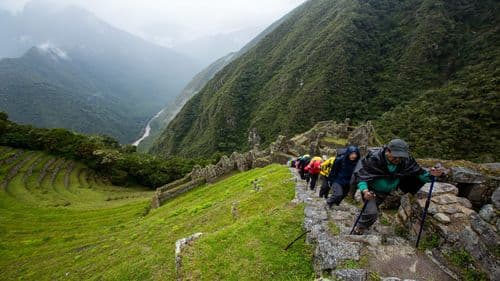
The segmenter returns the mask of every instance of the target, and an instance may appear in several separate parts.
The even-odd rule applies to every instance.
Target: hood
[[[349,159],[349,155],[354,152],[357,154],[357,159],[354,161],[358,161],[360,158],[360,152],[358,147],[356,146],[349,146],[346,150],[344,156],[345,154],[345,158],[347,162]]]

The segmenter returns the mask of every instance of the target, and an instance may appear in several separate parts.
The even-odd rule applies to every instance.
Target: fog
[[[167,47],[175,47],[191,41],[195,41],[226,34],[232,34],[234,45],[242,45],[266,27],[306,0],[162,0],[49,0],[35,0],[50,9],[56,6],[75,5],[87,9],[103,20],[119,28],[148,40]],[[28,0],[0,0],[0,9],[7,10],[15,13],[21,11]]]

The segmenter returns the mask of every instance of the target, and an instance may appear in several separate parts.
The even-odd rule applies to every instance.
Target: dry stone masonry
[[[305,213],[304,227],[307,232],[306,242],[314,245],[313,260],[314,269],[318,280],[340,280],[357,281],[370,280],[369,276],[378,277],[382,280],[454,280],[427,256],[419,254],[410,241],[396,235],[392,226],[384,226],[378,221],[367,234],[361,236],[349,235],[353,223],[360,210],[359,206],[355,206],[345,202],[331,210],[327,208],[324,199],[319,198],[317,192],[310,191],[294,169],[290,169],[297,179],[295,190],[296,196],[292,202],[305,204],[304,215]]]
[[[428,210],[429,235],[434,232],[439,235],[440,240],[439,251],[435,250],[434,254],[444,262],[443,252],[450,252],[462,249],[468,252],[477,262],[481,270],[486,273],[491,280],[500,280],[500,265],[498,257],[500,244],[498,237],[499,206],[500,186],[491,197],[491,201],[497,203],[484,205],[479,214],[472,209],[473,205],[467,198],[458,197],[459,189],[453,185],[445,183],[436,183],[432,195],[432,202]],[[398,216],[402,223],[410,230],[410,234],[415,238],[420,222],[420,218],[429,190],[430,184],[426,184],[415,196],[403,195],[401,202],[401,206],[398,211]]]
[[[176,266],[177,280],[182,280],[182,276],[181,272],[182,266],[182,249],[188,246],[203,235],[203,233],[196,233],[188,237],[177,240],[175,244],[175,258]]]
[[[264,167],[272,163],[277,163],[284,164],[292,158],[307,153],[317,155],[335,155],[335,147],[330,143],[324,143],[323,138],[328,137],[343,140],[351,144],[366,148],[373,144],[374,137],[373,135],[374,131],[373,126],[369,122],[358,127],[351,126],[349,120],[343,123],[338,123],[331,121],[320,122],[310,130],[289,140],[284,136],[278,136],[276,141],[270,144],[268,148],[264,150],[259,150],[260,144],[260,138],[257,131],[253,128],[249,133],[249,143],[253,149],[245,153],[234,152],[229,156],[224,156],[214,165],[212,164],[205,167],[195,166],[191,172],[183,178],[158,188],[156,190],[155,194],[152,199],[151,205],[152,209],[160,207],[166,201],[201,185],[205,183],[212,183],[224,176],[236,171],[246,171],[255,168]],[[343,147],[347,143],[343,143],[338,146]]]

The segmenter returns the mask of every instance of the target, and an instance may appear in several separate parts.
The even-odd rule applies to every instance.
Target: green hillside
[[[138,138],[147,121],[168,102],[174,99],[198,69],[194,61],[168,48],[161,47],[110,25],[90,12],[75,6],[61,7],[60,9],[50,8],[52,4],[35,1],[27,1],[26,6],[15,14],[1,12],[0,32],[0,110],[8,113],[15,122],[49,128],[64,128],[83,133],[106,134],[118,139],[122,143],[130,143]]]
[[[212,185],[202,186],[167,203],[159,209],[148,212],[152,192],[139,186],[126,188],[116,187],[99,178],[82,164],[50,156],[40,152],[24,151],[0,146],[0,266],[3,280],[170,280],[176,279],[174,255],[175,241],[197,232],[206,233],[190,249],[183,263],[191,271],[190,265],[201,265],[196,268],[197,280],[212,280],[216,279],[233,280],[309,280],[313,275],[310,249],[300,240],[289,251],[283,251],[284,247],[302,231],[303,206],[290,204],[290,200],[294,197],[294,182],[290,181],[290,174],[287,168],[275,165],[238,174]],[[261,191],[255,191],[250,181],[260,179]]]
[[[96,86],[96,82],[71,62],[63,60],[55,60],[40,50],[33,48],[21,58],[0,60],[0,111],[8,112],[12,119],[19,123],[35,125],[39,127],[54,128],[65,128],[83,133],[112,135],[123,142],[128,142],[133,139],[142,127],[142,121],[150,114],[151,109],[146,110],[142,105],[133,106],[121,98],[110,97],[114,90],[106,90],[102,87]]]
[[[151,121],[150,126],[151,128],[150,135],[141,141],[138,146],[138,150],[146,152],[151,148],[153,144],[159,137],[169,123],[182,108],[187,101],[204,87],[209,80],[213,78],[215,74],[219,71],[237,56],[237,53],[231,53],[214,62],[192,78],[179,95],[164,108],[158,116]]]
[[[498,136],[498,107],[500,103],[498,91],[499,47],[498,18],[499,3],[495,1],[447,1],[413,0],[399,1],[311,0],[301,6],[253,48],[219,72],[201,91],[188,102],[166,129],[151,151],[165,155],[211,155],[215,153],[247,149],[248,130],[255,127],[265,145],[274,140],[278,134],[291,136],[310,127],[318,121],[332,119],[340,121],[348,117],[354,121],[377,120],[376,125],[383,139],[398,136],[409,140],[412,146],[418,145],[417,156],[425,156],[490,161],[497,161],[499,153]],[[473,139],[480,133],[480,140],[492,144],[485,146],[481,142],[463,141],[464,136]]]
[[[152,150],[153,153],[157,153],[156,148],[153,148],[158,139],[163,139],[166,133],[165,129],[171,121],[187,102],[196,94],[201,91],[210,80],[221,70],[232,61],[245,54],[245,53],[256,45],[291,15],[292,14],[287,14],[267,28],[237,52],[230,53],[214,62],[192,78],[192,79],[178,96],[164,108],[160,115],[151,122],[151,131],[150,136],[143,140],[138,147],[138,151],[147,151]]]

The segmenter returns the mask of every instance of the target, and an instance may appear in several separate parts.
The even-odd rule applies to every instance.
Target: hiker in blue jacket
[[[328,178],[329,183],[332,185],[332,195],[327,199],[327,203],[330,208],[334,205],[339,205],[341,201],[345,198],[348,192],[354,170],[360,158],[359,148],[355,146],[349,146],[344,154],[337,158],[334,163]]]

